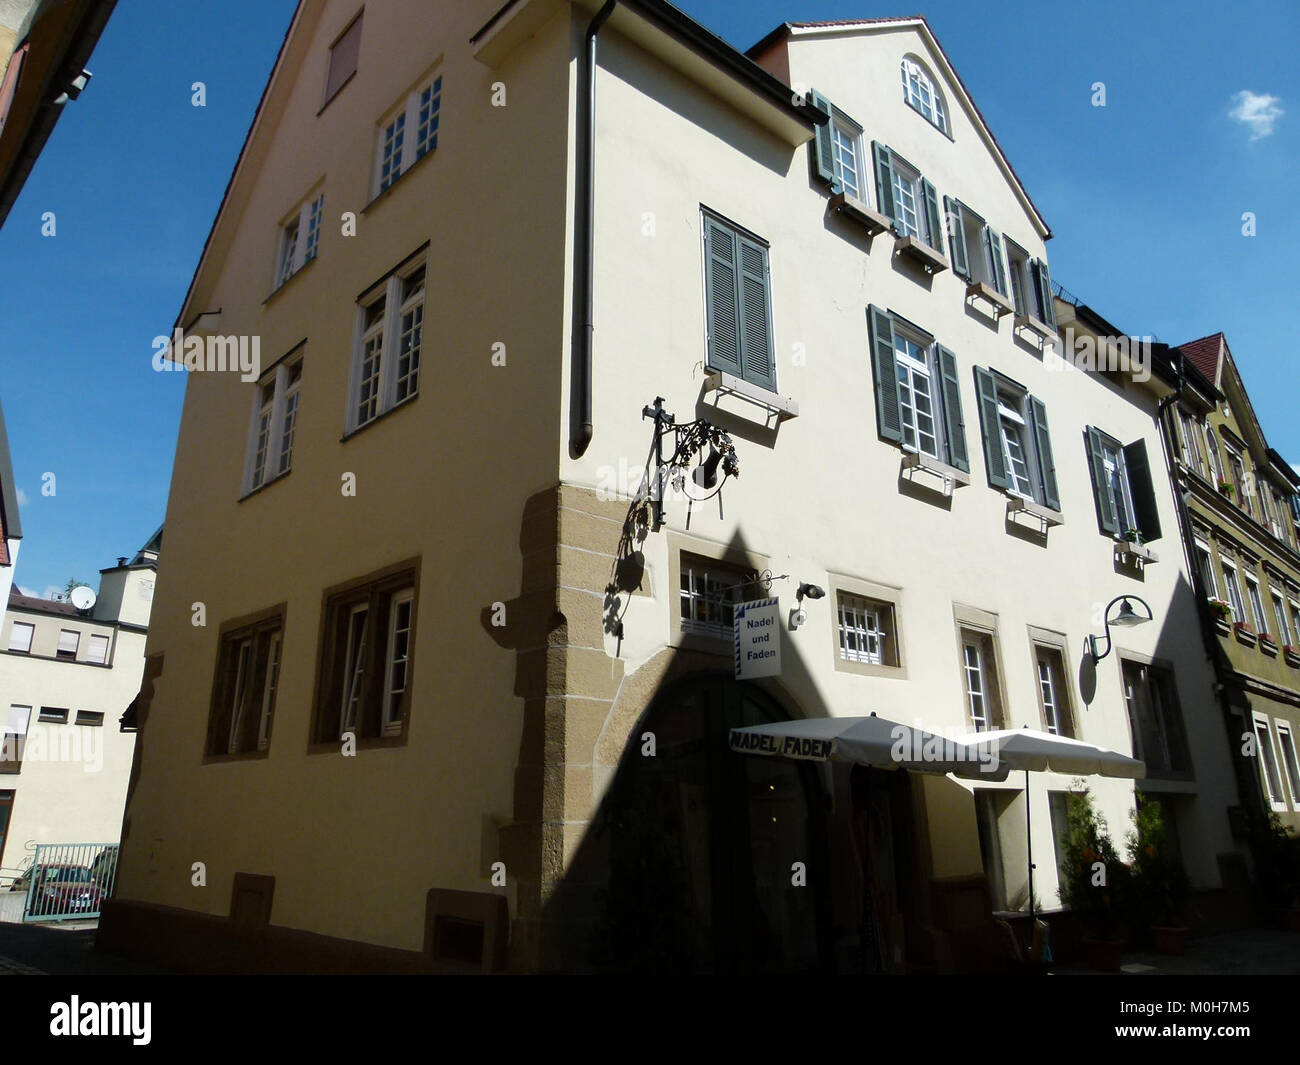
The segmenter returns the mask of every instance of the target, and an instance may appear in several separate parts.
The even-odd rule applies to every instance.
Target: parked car
[[[106,896],[111,895],[116,875],[120,849],[120,845],[115,844],[104,847],[94,859],[91,865],[91,874],[94,881],[103,891]]]
[[[71,864],[46,864],[25,871],[12,887],[10,891],[29,891],[27,912],[35,916],[59,916],[84,913],[95,913],[100,910],[104,893],[94,880],[90,868]]]

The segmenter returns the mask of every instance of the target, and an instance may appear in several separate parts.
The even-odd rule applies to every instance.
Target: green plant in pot
[[[1231,607],[1229,603],[1221,599],[1211,597],[1208,601],[1209,608],[1216,618],[1223,619],[1228,619],[1231,614]]]
[[[1133,826],[1126,836],[1126,846],[1131,870],[1129,910],[1136,928],[1148,930],[1157,952],[1181,955],[1187,930],[1182,918],[1189,887],[1186,873],[1172,846],[1168,829],[1160,803],[1139,793],[1138,805],[1132,815]]]
[[[1124,530],[1123,537],[1124,540],[1134,545],[1141,546],[1143,542],[1142,534],[1139,529],[1134,528]]]
[[[1061,901],[1077,915],[1083,935],[1082,944],[1090,966],[1105,971],[1118,971],[1122,943],[1119,926],[1120,901],[1125,894],[1128,870],[1121,860],[1109,836],[1106,821],[1097,810],[1091,792],[1077,780],[1071,789],[1067,804],[1067,830],[1061,866]]]

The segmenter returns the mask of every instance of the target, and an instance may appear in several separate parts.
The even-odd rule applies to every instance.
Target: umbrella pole
[[[1026,826],[1027,830],[1028,886],[1029,892],[1029,907],[1031,919],[1031,933],[1036,917],[1035,910],[1033,876],[1032,845],[1029,770],[1025,769]]]

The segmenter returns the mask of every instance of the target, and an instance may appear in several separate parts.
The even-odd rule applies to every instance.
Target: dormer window
[[[946,105],[929,74],[914,57],[903,57],[900,69],[905,102],[943,133],[950,135],[950,131]]]

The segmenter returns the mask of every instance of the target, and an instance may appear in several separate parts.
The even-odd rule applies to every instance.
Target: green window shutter
[[[1031,417],[1035,448],[1038,458],[1040,478],[1044,496],[1042,503],[1054,510],[1061,510],[1061,505],[1045,405],[1034,396],[1029,396],[1028,401]]]
[[[902,443],[902,427],[898,388],[897,371],[893,340],[892,318],[887,312],[873,305],[868,308],[878,431],[881,438],[898,443]]]
[[[1055,328],[1056,323],[1050,275],[1046,262],[1036,259],[1031,261],[1031,272],[1034,285],[1038,295],[1039,306],[1042,312],[1041,316],[1044,323]]]
[[[925,204],[930,247],[944,255],[944,246],[942,220],[940,216],[938,195],[933,185],[923,178],[921,182]]]
[[[877,201],[880,212],[893,221],[897,229],[897,213],[894,195],[894,176],[892,164],[892,151],[887,147],[873,140],[872,147],[877,189]]]
[[[736,234],[711,218],[705,217],[706,286],[706,304],[709,368],[740,375],[741,370],[737,291],[738,283]]]
[[[945,217],[947,221],[953,271],[969,280],[971,275],[965,233],[963,208],[961,202],[944,196]]]
[[[833,118],[825,124],[816,127],[812,153],[813,171],[819,179],[831,185],[836,185],[832,131]],[[833,115],[832,108],[826,98],[814,90],[810,90],[808,96],[812,104],[829,115]]]
[[[1119,534],[1118,520],[1113,507],[1106,480],[1105,467],[1101,433],[1093,427],[1088,427],[1086,431],[1087,448],[1100,530],[1112,536]]]
[[[1009,295],[1008,280],[1001,236],[986,224],[983,228],[983,238],[986,254],[991,264],[995,289],[1003,296]]]
[[[964,472],[969,473],[970,468],[961,403],[960,388],[955,356],[952,351],[941,345],[936,345],[942,385],[943,415],[945,434],[948,447],[948,463]]]
[[[1162,535],[1152,473],[1145,441],[1139,440],[1123,448],[1131,496],[1136,514],[1137,527],[1145,543],[1160,539]]]
[[[738,299],[741,315],[740,344],[742,375],[744,380],[771,391],[776,388],[772,330],[770,316],[768,248],[741,236],[739,240],[740,262],[740,288]]]
[[[1009,478],[1004,456],[996,379],[990,372],[980,367],[975,367],[974,372],[980,416],[981,430],[987,476],[990,486],[1005,489],[1009,487]]]

